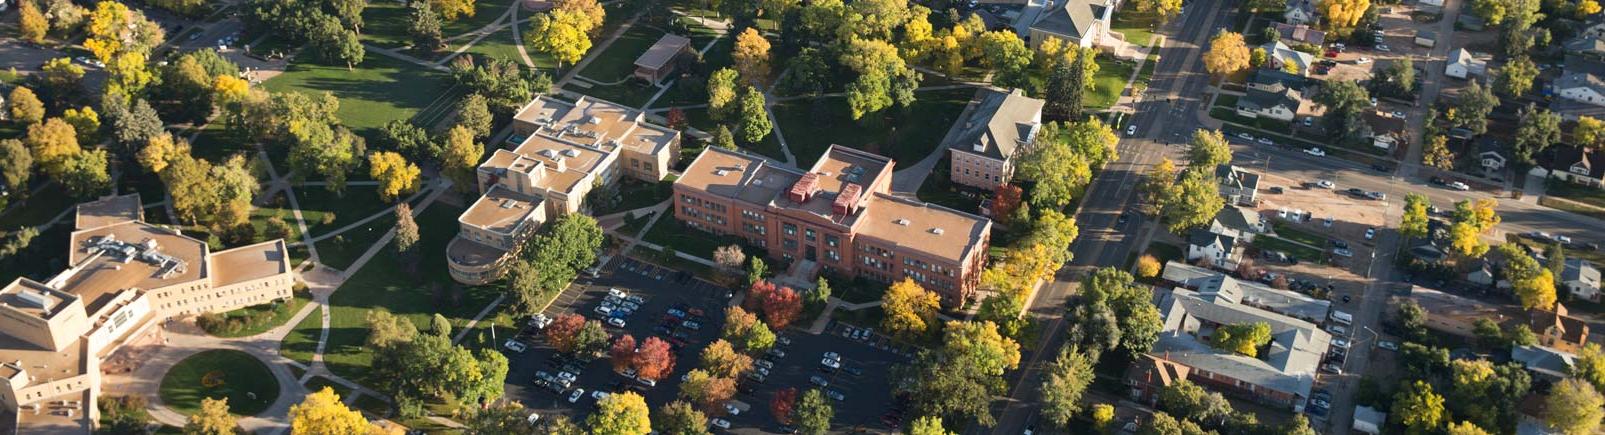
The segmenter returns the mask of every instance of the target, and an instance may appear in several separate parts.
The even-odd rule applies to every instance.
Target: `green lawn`
[[[296,91],[316,95],[327,91],[340,99],[340,105],[337,115],[347,127],[369,136],[388,121],[409,118],[432,106],[455,104],[447,90],[454,85],[448,73],[425,68],[379,54],[369,53],[360,64],[350,71],[343,67],[317,64],[307,55],[298,56],[282,74],[264,83],[265,89],[276,92]]]
[[[331,329],[323,360],[335,374],[369,385],[378,384],[368,370],[373,354],[364,344],[367,334],[365,315],[369,309],[383,308],[407,318],[421,328],[426,328],[431,317],[437,312],[449,318],[456,328],[460,328],[494,299],[499,289],[494,287],[460,287],[448,276],[445,255],[439,255],[457,231],[456,219],[462,210],[437,203],[427,208],[417,219],[422,234],[417,250],[423,253],[414,272],[409,272],[396,256],[386,252],[378,254],[360,270],[352,271],[351,277],[330,297]],[[285,338],[282,348],[284,356],[308,364],[316,348],[321,326],[319,316],[313,314]]]
[[[379,218],[330,238],[324,239],[315,243],[319,256],[319,263],[342,270],[350,266],[364,253],[395,225],[396,221],[392,213]],[[445,230],[455,231],[457,227],[451,226],[441,227]],[[375,255],[380,256],[389,256],[389,252],[383,252]]]
[[[748,151],[780,161],[784,161],[785,157],[782,151],[777,137],[772,133],[756,144],[742,144],[738,142],[738,146]],[[716,132],[720,124],[711,118],[707,109],[703,108],[684,109],[688,124],[692,127],[712,135]],[[694,155],[689,157],[694,159]]]
[[[1117,12],[1110,30],[1123,34],[1127,42],[1140,46],[1146,46],[1154,35],[1153,27],[1158,24],[1158,19],[1150,14],[1143,14],[1128,10]]]
[[[226,338],[247,337],[263,333],[286,323],[310,301],[309,294],[302,292],[297,292],[289,302],[275,302],[242,308],[223,313],[224,318],[247,318],[258,313],[265,312],[273,313],[271,318],[261,324],[249,326],[238,331],[227,333],[217,333],[212,335]]]
[[[1113,106],[1118,100],[1132,74],[1135,62],[1116,59],[1110,56],[1100,56],[1095,59],[1099,69],[1093,78],[1094,86],[1093,91],[1087,94],[1084,103],[1085,107],[1095,109],[1106,109]]]
[[[627,179],[619,182],[616,188],[617,193],[605,198],[596,198],[589,203],[593,215],[599,216],[629,210],[651,206],[668,199],[672,196],[672,186],[675,178],[672,174],[670,178],[656,183],[649,183],[633,179]]]
[[[1549,181],[1545,194],[1584,203],[1600,207],[1605,208],[1605,190],[1562,181]]]
[[[950,174],[951,170],[947,158],[938,162],[919,188],[917,195],[920,200],[933,203],[957,210],[978,214],[982,196],[973,198],[962,193],[976,190],[971,188],[953,183]]]
[[[1605,219],[1605,211],[1581,205],[1571,202],[1561,201],[1547,196],[1539,198],[1539,204],[1548,207],[1564,211],[1591,217],[1598,219]]]
[[[279,388],[275,377],[263,363],[247,353],[233,350],[208,350],[193,355],[179,362],[161,380],[159,394],[165,404],[176,411],[185,414],[193,414],[199,410],[203,398],[227,398],[231,413],[245,416],[254,415],[264,410],[278,398]],[[250,397],[254,392],[255,400]]]
[[[314,236],[320,236],[334,230],[381,212],[390,213],[384,210],[391,205],[379,200],[377,186],[347,186],[342,194],[337,194],[321,186],[298,186],[294,190],[309,232]]]
[[[701,230],[689,227],[677,220],[672,214],[663,216],[649,229],[644,237],[645,241],[659,245],[669,247],[679,252],[709,259],[713,258],[713,252],[719,247],[731,244],[742,244],[740,237],[715,235]]]
[[[621,104],[633,108],[640,108],[658,91],[657,87],[637,81],[626,81],[622,83],[607,85],[594,85],[590,87],[582,87],[572,82],[561,89],[568,91]]]
[[[363,42],[390,48],[398,48],[412,44],[409,29],[411,11],[404,2],[385,1],[369,2],[362,14],[364,23],[361,38]],[[505,13],[512,0],[476,0],[474,17],[463,16],[454,21],[443,22],[442,32],[447,38],[478,29],[494,21]],[[466,38],[451,42],[456,43],[466,43]]]
[[[1319,263],[1324,263],[1325,259],[1325,253],[1324,251],[1297,244],[1273,236],[1265,235],[1255,238],[1252,244],[1257,247],[1263,250],[1269,250],[1280,251],[1304,261]]]
[[[612,83],[630,78],[635,70],[634,62],[642,54],[657,40],[667,33],[664,30],[645,25],[635,25],[618,38],[581,71],[580,75],[600,83]]]
[[[343,400],[350,397],[351,391],[348,387],[320,375],[311,378],[304,384],[308,391],[312,392],[316,392],[320,391],[326,387],[333,389],[336,394]]]
[[[917,92],[915,103],[906,110],[891,108],[878,115],[866,115],[864,119],[854,120],[844,98],[836,97],[789,101],[773,108],[780,128],[800,167],[810,167],[832,143],[885,155],[904,164],[911,164],[924,158],[938,146],[965,106],[975,93],[974,89],[962,88]]]
[[[59,214],[72,210],[79,201],[65,192],[60,184],[53,184],[42,190],[32,193],[26,202],[13,202],[7,209],[0,213],[0,231],[9,231],[19,229],[26,226],[37,226],[45,223]],[[71,215],[63,222],[71,226]]]
[[[1324,248],[1329,241],[1328,237],[1293,227],[1283,222],[1278,221],[1273,225],[1276,236],[1286,239],[1310,245],[1319,248]]]

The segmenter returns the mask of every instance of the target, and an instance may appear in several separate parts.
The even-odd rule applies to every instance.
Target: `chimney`
[[[832,203],[832,213],[839,216],[846,216],[857,212],[857,201],[862,191],[862,187],[855,183],[848,183]]]
[[[819,175],[815,173],[807,173],[796,182],[788,191],[788,198],[794,202],[799,203],[807,203],[818,190],[818,181]]]

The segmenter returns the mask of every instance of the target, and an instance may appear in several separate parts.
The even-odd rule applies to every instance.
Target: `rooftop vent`
[[[899,218],[894,221],[895,224],[899,225],[906,226],[910,224],[910,220],[903,218]]]
[[[932,234],[937,235],[941,235],[945,232],[942,228],[938,227],[934,227],[929,230]]]
[[[724,169],[716,169],[715,171],[715,175],[721,177],[726,176],[729,172]]]
[[[515,207],[516,205],[515,201],[511,199],[504,199],[500,205],[501,208],[508,209]]]
[[[809,201],[818,190],[819,173],[808,173],[803,176],[792,186],[788,192],[788,198],[794,202],[801,203],[805,203]]]
[[[565,156],[570,157],[578,157],[579,155],[578,150],[572,149],[566,149],[561,153]]]
[[[553,150],[549,149],[543,149],[538,152],[539,155],[548,158],[555,158],[556,154]]]
[[[46,309],[50,308],[50,298],[42,292],[34,292],[25,290],[18,292],[17,296],[23,301],[36,308]]]
[[[601,122],[601,120],[599,116],[592,115],[587,118],[586,122],[593,125],[602,123]]]

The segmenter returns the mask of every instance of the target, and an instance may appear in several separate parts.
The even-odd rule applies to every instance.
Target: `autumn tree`
[[[1590,383],[1597,389],[1605,388],[1605,352],[1600,345],[1593,343],[1587,343],[1578,353],[1572,367],[1572,376]]]
[[[373,153],[369,155],[370,176],[379,183],[379,194],[382,201],[393,202],[400,198],[417,190],[418,186],[418,178],[421,172],[417,166],[409,162],[398,153],[385,151]]]
[[[26,195],[28,182],[31,177],[34,163],[31,153],[21,140],[11,139],[0,139],[0,183],[8,187],[12,195]]]
[[[948,431],[943,425],[941,417],[937,416],[922,416],[914,420],[909,426],[906,433],[909,435],[954,435],[954,432]]]
[[[944,337],[939,348],[922,351],[911,364],[894,369],[895,386],[898,394],[907,394],[912,400],[911,412],[915,415],[943,415],[975,420],[984,427],[995,423],[990,407],[993,397],[1004,392],[1006,388],[1002,374],[1019,366],[1019,344],[1000,334],[995,324],[988,322],[969,322],[949,321],[943,329]]]
[[[1444,407],[1444,397],[1435,393],[1431,385],[1418,379],[1412,383],[1407,384],[1394,397],[1391,415],[1411,432],[1416,434],[1429,433],[1443,425],[1446,418]]]
[[[675,356],[669,343],[657,337],[649,337],[642,342],[631,363],[637,374],[638,378],[656,381],[667,377],[673,370],[675,366]]]
[[[994,85],[1006,88],[1022,87],[1029,84],[1029,69],[1034,57],[1033,53],[1019,37],[1017,33],[1011,30],[1002,30],[983,33],[979,41],[983,52],[982,63],[994,72],[993,81]]]
[[[186,435],[235,435],[239,429],[236,417],[230,414],[226,397],[219,399],[203,397],[199,412],[189,416],[182,431]]]
[[[775,330],[783,330],[801,314],[802,306],[802,301],[797,292],[789,287],[777,286],[767,281],[763,281],[754,284],[749,291],[748,298],[754,301],[755,305],[763,315],[765,321]]]
[[[1557,383],[1553,386],[1546,400],[1546,410],[1544,418],[1549,425],[1567,435],[1583,435],[1596,433],[1605,417],[1605,396],[1588,383],[1577,378],[1568,378]]]
[[[1218,326],[1211,337],[1211,346],[1249,357],[1256,357],[1259,348],[1269,342],[1271,338],[1271,333],[1269,325],[1263,322],[1256,322],[1244,324],[1231,324]]]
[[[732,378],[715,376],[704,369],[693,369],[686,376],[685,380],[681,383],[678,397],[692,403],[705,412],[718,410],[722,410],[722,405],[736,394],[735,382]]]
[[[753,361],[751,357],[737,352],[729,342],[721,339],[713,342],[703,349],[700,355],[700,366],[714,376],[726,378],[735,378],[741,375],[751,368]]]
[[[1136,270],[1136,276],[1143,279],[1153,278],[1159,275],[1162,270],[1163,266],[1156,257],[1149,254],[1145,254],[1138,259]]]
[[[992,219],[1006,223],[1010,222],[1015,212],[1022,205],[1023,195],[1023,190],[1019,187],[1012,184],[1005,183],[998,186],[995,190],[990,210]]]
[[[591,414],[587,419],[587,423],[593,435],[644,435],[652,431],[649,415],[649,410],[642,396],[634,392],[626,391],[609,395],[597,401],[597,411]]]
[[[748,27],[737,36],[734,49],[731,54],[735,69],[751,84],[760,85],[768,81],[771,69],[771,62],[770,43],[759,32],[755,27]]]
[[[431,9],[438,11],[442,18],[448,21],[454,21],[461,17],[472,17],[475,13],[475,0],[427,0],[427,4],[431,6]]]
[[[729,68],[721,68],[710,75],[707,81],[708,107],[708,115],[715,120],[727,120],[741,106],[737,101],[738,90],[737,85],[740,76],[736,70]]]
[[[1495,77],[1493,87],[1496,91],[1512,97],[1518,97],[1527,92],[1532,86],[1534,80],[1540,72],[1537,65],[1526,56],[1522,55],[1508,60],[1500,69]]]
[[[1093,370],[1095,360],[1071,346],[1065,346],[1060,349],[1057,357],[1047,366],[1045,378],[1040,386],[1042,397],[1043,413],[1050,423],[1058,427],[1067,428],[1074,417],[1082,408],[1081,402],[1082,396],[1095,377]]]
[[[289,413],[291,430],[291,435],[343,435],[369,433],[373,426],[358,411],[347,408],[332,388],[326,386],[319,391],[309,394],[298,404],[291,406]]]
[[[1598,145],[1603,140],[1605,140],[1605,121],[1584,115],[1577,118],[1575,127],[1571,131],[1573,143],[1584,146]]]
[[[691,403],[681,400],[677,400],[661,406],[651,418],[653,428],[660,433],[680,435],[710,435],[708,419],[702,412],[694,408]]]
[[[586,322],[585,317],[572,313],[557,316],[545,330],[546,341],[560,352],[567,353],[573,351],[575,347],[575,340],[580,330]]]
[[[1447,137],[1443,135],[1434,135],[1428,138],[1423,153],[1423,165],[1445,171],[1453,170],[1456,157],[1447,145]]]
[[[588,17],[578,11],[563,9],[555,9],[547,13],[538,15],[531,20],[530,43],[537,51],[551,55],[560,65],[577,63],[591,47],[592,43],[589,33],[593,28]]]
[[[614,340],[609,350],[609,360],[612,367],[615,372],[622,372],[630,367],[633,362],[636,349],[636,341],[634,337],[628,334],[623,334]]]
[[[1224,76],[1247,68],[1250,54],[1242,35],[1238,33],[1221,30],[1210,39],[1209,49],[1202,57],[1206,71],[1217,76]]]
[[[442,158],[442,172],[455,183],[459,189],[471,189],[475,187],[474,171],[484,151],[484,146],[474,140],[472,131],[458,124],[448,131]]]
[[[938,295],[923,288],[909,277],[890,285],[883,296],[882,305],[885,315],[881,325],[883,329],[897,336],[906,338],[918,336],[926,331],[935,317],[936,311],[939,307],[940,299]]]
[[[28,127],[25,139],[35,161],[43,173],[53,178],[63,177],[66,173],[67,165],[69,160],[81,152],[75,129],[69,124],[60,118],[51,118],[40,124],[35,124]]]
[[[797,389],[794,387],[787,387],[776,390],[773,394],[769,404],[770,411],[775,420],[783,424],[791,424],[793,420],[797,396]]]
[[[1428,213],[1430,202],[1426,196],[1419,193],[1412,192],[1406,194],[1404,208],[1399,229],[1400,234],[1408,238],[1421,238],[1427,235],[1429,218]]]
[[[48,21],[34,1],[20,1],[18,7],[19,16],[18,21],[18,35],[23,39],[35,44],[43,44],[48,29]]]
[[[1548,310],[1553,306],[1556,300],[1555,282],[1553,272],[1544,268],[1515,243],[1507,243],[1499,246],[1500,253],[1507,258],[1501,269],[1504,279],[1511,283],[1514,293],[1525,309],[1533,309]]]
[[[1330,27],[1344,34],[1353,29],[1361,20],[1371,5],[1370,0],[1320,0],[1317,4],[1317,9]]]
[[[396,233],[393,240],[398,253],[406,254],[411,253],[416,246],[420,239],[419,227],[413,217],[411,206],[404,202],[397,205],[393,213],[397,220]]]
[[[24,86],[16,86],[6,98],[10,119],[14,122],[24,125],[36,124],[44,120],[45,112],[45,107],[32,90]]]

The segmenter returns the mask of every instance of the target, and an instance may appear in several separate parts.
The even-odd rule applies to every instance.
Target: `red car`
[[[1337,56],[1338,52],[1334,50],[1329,50],[1325,52],[1325,57],[1332,58],[1338,57]]]

